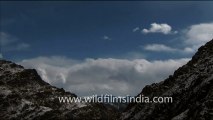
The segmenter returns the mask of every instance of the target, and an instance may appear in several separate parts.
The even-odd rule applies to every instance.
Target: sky
[[[27,68],[35,68],[44,80],[52,85],[58,86],[75,93],[80,96],[97,94],[132,95],[137,95],[145,85],[161,81],[171,75],[176,69],[189,61],[198,48],[213,38],[213,14],[210,13],[213,11],[213,2],[194,2],[144,1],[119,1],[115,2],[111,1],[92,1],[94,2],[85,1],[74,2],[66,1],[62,2],[58,1],[41,2],[29,1],[18,2],[12,1],[0,1],[0,58],[10,60],[22,65]]]

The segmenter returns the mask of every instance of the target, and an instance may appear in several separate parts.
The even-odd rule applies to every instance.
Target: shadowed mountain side
[[[168,96],[173,97],[173,103],[135,103],[129,104],[125,111],[122,113],[121,119],[130,120],[128,119],[155,120],[213,120],[213,40],[210,41],[203,46],[198,49],[198,51],[187,64],[181,67],[165,80],[159,83],[155,83],[151,85],[145,86],[142,91],[139,95],[142,94],[151,98],[155,96]]]

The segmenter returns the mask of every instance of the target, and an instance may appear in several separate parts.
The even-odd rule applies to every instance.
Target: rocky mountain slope
[[[15,119],[19,120],[30,119],[46,119],[44,120],[50,119],[59,120],[64,119],[62,120],[71,119],[89,119],[87,120],[94,119],[109,119],[107,118],[115,119],[119,116],[118,112],[113,108],[109,106],[107,108],[104,104],[90,103],[60,103],[58,97],[62,96],[71,97],[76,97],[76,95],[70,92],[66,92],[62,89],[54,87],[43,81],[34,69],[25,69],[21,66],[8,61],[0,60],[0,120]]]
[[[146,86],[139,95],[142,94],[151,98],[154,96],[169,96],[173,97],[173,103],[133,103],[129,105],[124,113],[122,114],[121,119],[130,120],[135,120],[139,119],[144,120],[213,120],[213,39],[205,45],[199,48],[197,53],[193,56],[192,60],[185,65],[176,70],[173,75],[170,76],[165,80],[159,83],[155,83],[151,85]]]

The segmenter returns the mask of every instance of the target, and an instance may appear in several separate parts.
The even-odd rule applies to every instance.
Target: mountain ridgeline
[[[111,106],[107,106],[103,104],[95,103],[60,103],[58,97],[64,97],[64,96],[73,98],[77,96],[74,94],[69,92],[65,92],[64,89],[60,89],[50,85],[41,79],[41,78],[34,69],[25,69],[21,66],[11,62],[3,60],[0,60],[0,120],[31,120],[53,120],[51,119],[58,120],[70,120],[75,119],[73,120],[90,119],[100,119],[107,120],[108,118],[115,119],[119,118],[119,114],[116,109]]]
[[[38,120],[42,119],[49,120],[47,119],[62,120],[93,120],[91,119],[100,120],[114,120],[118,119],[127,120],[213,120],[213,40],[198,49],[198,51],[187,64],[181,67],[166,79],[159,83],[155,83],[144,87],[139,95],[143,95],[152,98],[155,96],[169,96],[173,98],[173,103],[130,103],[122,113],[122,114],[112,106],[99,103],[59,103],[58,97],[62,96],[77,97],[74,93],[67,92],[63,89],[52,86],[41,79],[35,69],[25,69],[21,66],[11,62],[10,61],[0,60],[0,119],[5,120],[17,119],[18,120],[23,119]]]

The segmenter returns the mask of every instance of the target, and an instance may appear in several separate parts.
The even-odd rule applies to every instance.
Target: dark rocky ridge
[[[139,119],[144,120],[213,120],[213,40],[210,41],[203,46],[198,49],[198,51],[187,64],[181,67],[165,80],[159,83],[155,83],[151,85],[144,87],[142,91],[139,95],[142,94],[151,98],[154,96],[169,96],[173,97],[173,103],[133,103],[128,106],[122,115],[120,119],[131,120],[135,120]]]
[[[107,118],[116,119],[120,114],[112,107],[108,106],[108,107],[102,104],[92,103],[59,103],[58,96],[65,96],[76,97],[76,95],[70,92],[66,92],[62,89],[57,88],[43,81],[34,69],[25,69],[21,66],[5,60],[0,60],[0,119],[3,120],[13,119],[17,120],[34,119],[52,119],[56,120],[77,119],[88,119],[86,120],[95,119],[109,119]]]

